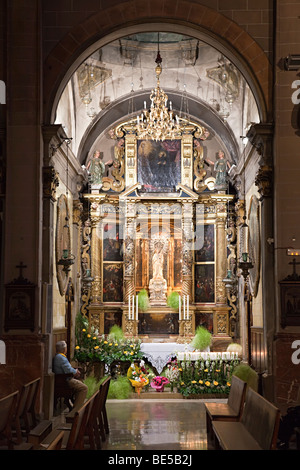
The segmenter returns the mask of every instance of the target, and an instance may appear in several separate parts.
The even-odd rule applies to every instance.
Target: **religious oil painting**
[[[283,329],[287,326],[300,326],[300,279],[298,282],[288,281],[280,281],[281,305],[281,325]]]
[[[29,329],[33,330],[34,326],[34,298],[35,290],[34,286],[28,285],[21,286],[13,285],[6,285],[6,302],[5,323],[4,330],[15,329]]]
[[[120,327],[122,327],[122,313],[121,311],[117,311],[115,312],[107,312],[105,313],[104,326],[104,334],[109,334],[110,331],[113,326],[116,325]]]
[[[123,302],[123,264],[117,263],[103,263],[103,302]]]
[[[196,312],[195,315],[195,329],[199,326],[201,326],[205,328],[210,332],[213,333],[213,313],[211,312]]]
[[[157,312],[153,314],[147,312],[139,314],[139,334],[163,334],[170,335],[179,333],[178,314],[176,313],[163,313]]]
[[[119,224],[113,223],[107,222],[109,223],[104,224],[103,231],[103,261],[123,261],[123,245],[122,234],[120,230]]]
[[[181,182],[181,140],[177,139],[178,140],[151,141],[153,140],[138,140],[137,143],[138,169],[138,182],[142,185],[144,192],[170,192],[175,191],[177,184]]]
[[[203,226],[203,230],[200,231],[198,243],[199,249],[196,250],[195,255],[195,262],[214,262],[214,251],[215,247],[214,236],[214,224],[206,224]]]
[[[211,303],[215,301],[214,288],[215,283],[214,280],[214,264],[203,264],[199,265],[195,265],[195,303]]]

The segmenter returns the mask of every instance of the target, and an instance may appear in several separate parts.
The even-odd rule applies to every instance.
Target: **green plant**
[[[175,291],[174,291],[170,293],[167,298],[167,305],[171,308],[175,310],[178,310],[179,308],[179,293]]]
[[[87,395],[87,399],[89,399],[99,388],[101,381],[99,381],[93,376],[89,376],[84,380],[85,386],[86,384],[88,388]]]
[[[122,328],[117,325],[113,325],[110,330],[109,333],[109,337],[111,340],[120,342],[124,340],[124,334]]]
[[[247,385],[256,391],[257,391],[258,387],[258,373],[247,364],[238,364],[234,369],[232,373],[232,375],[236,376],[242,380],[247,383]]]
[[[204,350],[211,345],[212,337],[211,333],[205,328],[202,326],[198,326],[195,332],[195,335],[192,341],[191,340],[191,345],[194,349],[202,351]]]
[[[132,392],[132,388],[130,383],[127,377],[123,376],[120,376],[115,379],[111,380],[109,389],[108,394],[108,398],[111,399],[125,399],[129,398],[129,397]]]
[[[138,297],[138,305],[139,309],[143,312],[147,311],[149,307],[149,300],[148,293],[146,289],[143,289],[139,292]]]
[[[143,353],[141,350],[141,340],[134,338],[125,338],[121,329],[116,326],[111,329],[109,334],[106,339],[104,335],[98,335],[92,327],[89,331],[88,322],[79,320],[77,324],[76,343],[73,359],[79,363],[84,370],[86,375],[90,375],[95,364],[101,362],[109,366],[114,362],[133,361],[139,360],[143,357]]]

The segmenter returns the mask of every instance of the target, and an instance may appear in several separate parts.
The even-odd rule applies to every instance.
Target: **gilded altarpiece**
[[[118,150],[114,168],[122,168],[122,191],[112,191],[113,183],[105,181],[101,190],[84,195],[88,205],[88,217],[83,227],[82,263],[83,267],[82,312],[101,333],[108,333],[111,326],[115,324],[121,325],[126,335],[176,335],[179,339],[192,335],[198,325],[205,325],[217,336],[229,336],[229,307],[224,281],[227,270],[227,243],[226,239],[227,207],[233,196],[222,192],[211,191],[206,185],[202,146],[206,129],[191,126],[175,139],[158,143],[139,139],[131,125],[120,127],[113,134]],[[168,306],[168,296],[175,291],[183,298],[189,298],[189,318],[182,319],[177,311]],[[136,307],[137,295],[143,290],[148,293],[149,305],[146,311]]]

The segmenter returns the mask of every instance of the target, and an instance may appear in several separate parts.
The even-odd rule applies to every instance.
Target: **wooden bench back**
[[[92,409],[94,401],[98,395],[99,391],[98,391],[88,400],[87,400],[77,412],[75,412],[70,433],[66,447],[66,450],[83,450],[84,442],[84,437],[88,420]]]
[[[248,384],[236,376],[233,375],[232,378],[230,392],[228,398],[228,405],[236,412],[238,416],[241,416],[242,414],[243,409],[245,400],[247,385]]]
[[[246,396],[246,401],[241,421],[249,432],[259,444],[263,450],[267,450],[276,449],[276,444],[278,432],[280,416],[280,410],[251,388],[248,388]]]
[[[0,436],[5,438],[8,443],[9,448],[11,443],[12,437],[12,425],[13,415],[15,411],[19,394],[19,391],[16,391],[0,399]]]

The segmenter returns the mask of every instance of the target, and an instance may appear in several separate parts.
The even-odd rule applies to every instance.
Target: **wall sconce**
[[[245,282],[249,274],[249,270],[253,268],[254,267],[249,255],[247,252],[243,252],[239,262],[238,265],[238,267],[242,270],[242,274],[244,278]]]
[[[94,279],[95,278],[91,277],[91,269],[86,269],[85,275],[84,276],[82,280],[82,281],[88,290],[90,288]]]
[[[296,71],[300,69],[300,55],[291,55],[291,54],[284,58],[284,64],[285,70],[290,71]]]
[[[228,269],[226,278],[223,279],[223,281],[225,285],[226,291],[230,293],[232,291],[236,284],[236,277],[233,275],[231,270],[229,269]]]
[[[62,265],[63,267],[63,271],[67,274],[70,269],[71,265],[74,264],[75,258],[75,256],[70,253],[69,255],[69,249],[63,249],[62,258],[58,261],[58,265]]]

